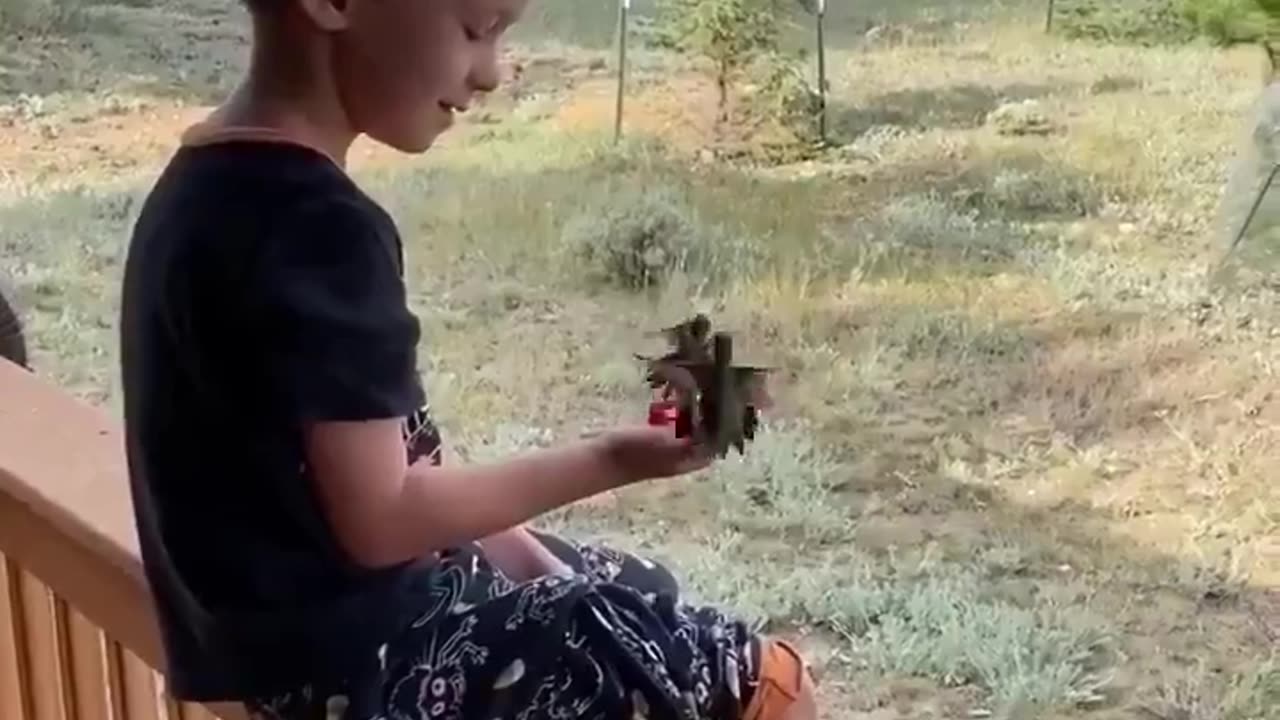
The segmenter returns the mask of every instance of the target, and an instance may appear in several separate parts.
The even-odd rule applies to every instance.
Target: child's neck
[[[249,70],[243,82],[221,106],[191,132],[193,138],[215,138],[220,135],[251,136],[257,135],[307,146],[326,155],[341,167],[345,167],[347,154],[357,134],[352,130],[323,58],[327,52],[280,48],[268,37],[257,37]]]

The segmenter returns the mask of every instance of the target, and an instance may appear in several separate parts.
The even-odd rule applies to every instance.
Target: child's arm
[[[518,582],[526,581],[544,575],[570,575],[574,571],[552,552],[529,531],[527,527],[522,525],[485,538],[480,543],[488,560],[506,575]]]
[[[548,575],[572,575],[574,570],[562,560],[534,535],[526,523],[486,537],[478,541],[487,560],[496,568],[513,580],[521,582]]]
[[[353,198],[320,196],[304,205],[284,208],[269,221],[273,231],[246,272],[242,305],[247,328],[257,386],[271,395],[275,409],[271,421],[296,426],[302,436],[304,460],[337,541],[357,564],[381,567],[406,562],[452,546],[493,536],[556,508],[634,481],[684,473],[709,463],[711,458],[662,427],[619,431],[558,449],[537,452],[499,464],[470,466],[407,465],[403,419],[425,403],[416,363],[421,326],[410,310],[398,255],[399,240],[389,222]]]
[[[532,452],[500,463],[480,465],[438,466],[422,463],[407,467],[399,421],[316,423],[308,434],[308,456],[320,495],[338,540],[355,562],[377,568],[410,561],[432,552],[498,534],[554,509],[606,491],[646,479],[681,475],[710,463],[703,450],[673,437],[669,429],[644,427],[615,431],[559,448]]]

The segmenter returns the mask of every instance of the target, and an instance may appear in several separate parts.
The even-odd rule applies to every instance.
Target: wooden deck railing
[[[133,523],[120,429],[105,413],[78,400],[19,367],[0,358],[0,720],[243,720],[245,714],[239,706],[206,707],[176,702],[165,693],[159,636],[139,557],[137,538]]]

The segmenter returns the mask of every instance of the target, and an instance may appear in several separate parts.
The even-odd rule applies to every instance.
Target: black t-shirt
[[[439,459],[440,439],[430,418],[416,363],[419,324],[407,305],[400,240],[392,219],[324,155],[304,147],[272,142],[230,141],[180,149],[157,181],[136,222],[125,273],[121,329],[123,384],[129,468],[142,554],[159,615],[172,690],[181,700],[236,700],[316,683],[340,682],[377,662],[378,647],[422,606],[429,563],[373,571],[362,569],[343,556],[323,516],[305,462],[301,431],[305,421],[404,418],[407,457]]]

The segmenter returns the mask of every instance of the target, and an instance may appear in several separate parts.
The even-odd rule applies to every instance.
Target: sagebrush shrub
[[[751,277],[768,256],[762,245],[751,235],[707,221],[683,192],[673,187],[641,187],[601,192],[567,223],[564,230],[565,246],[591,280],[622,289],[639,290],[663,285],[676,271],[687,275],[695,285],[709,286]]]
[[[566,243],[585,265],[590,275],[606,284],[632,289],[640,289],[659,284],[671,273],[683,265],[698,229],[690,208],[670,191],[637,191],[628,197],[615,198],[574,218],[565,228]]]
[[[1265,43],[1275,36],[1275,21],[1267,9],[1273,0],[1132,0],[1121,2],[1110,0],[1075,0],[1060,6],[1056,22],[1067,36],[1111,42],[1137,43],[1147,45],[1184,43],[1203,37],[1216,44],[1226,46],[1240,44]]]
[[[1086,216],[1099,210],[1105,198],[1087,178],[1079,178],[1060,173],[1036,172],[1008,169],[998,173],[992,178],[990,188],[985,197],[986,202],[992,209],[1008,214]]]
[[[1116,2],[1112,0],[1074,0],[1060,5],[1056,11],[1055,26],[1067,37],[1117,43],[1132,43],[1144,45],[1176,44],[1189,42],[1199,35],[1193,19],[1182,9],[1182,0],[1140,0],[1129,2]]]

